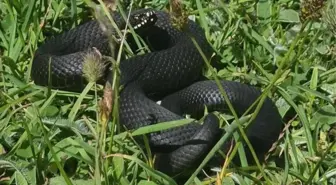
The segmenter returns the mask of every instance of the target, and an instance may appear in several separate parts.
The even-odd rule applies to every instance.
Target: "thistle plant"
[[[310,20],[317,20],[322,17],[322,10],[324,6],[326,1],[324,0],[304,0],[301,4],[300,14],[300,18],[302,22],[304,22]]]

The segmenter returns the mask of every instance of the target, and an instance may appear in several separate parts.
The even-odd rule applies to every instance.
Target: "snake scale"
[[[175,174],[187,169],[191,169],[197,166],[222,135],[224,131],[219,128],[219,120],[212,111],[228,112],[228,107],[223,98],[215,81],[202,79],[203,68],[206,66],[204,60],[192,41],[191,36],[197,42],[205,56],[210,59],[214,51],[206,38],[203,29],[190,19],[186,24],[186,31],[181,31],[173,26],[170,14],[163,11],[148,9],[142,9],[131,12],[129,22],[139,36],[144,39],[153,51],[125,59],[120,63],[121,83],[124,87],[120,93],[120,123],[126,128],[130,130],[145,126],[163,122],[183,119],[185,114],[191,115],[195,120],[188,124],[148,134],[149,142],[153,153],[157,154],[155,166],[158,170],[168,174]],[[103,55],[111,55],[108,43],[108,38],[97,21],[92,20],[77,27],[48,40],[37,49],[32,66],[32,78],[37,85],[47,86],[49,77],[51,77],[51,88],[70,90],[82,90],[86,82],[82,76],[83,60],[85,54],[95,48]],[[277,139],[283,127],[281,118],[275,104],[267,97],[259,113],[245,132],[259,157],[263,156]],[[240,116],[254,103],[261,94],[261,89],[237,82],[221,80],[220,82],[236,112]],[[122,30],[127,22],[117,13],[112,13],[117,26]],[[102,79],[106,81],[110,79],[112,73],[107,68],[105,75]],[[206,115],[202,121],[197,120],[203,116],[205,105],[210,113]],[[162,100],[161,105],[157,104],[156,100]],[[111,33],[117,34],[112,28]]]

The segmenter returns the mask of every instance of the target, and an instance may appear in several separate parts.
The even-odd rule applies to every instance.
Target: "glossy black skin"
[[[138,55],[121,62],[120,66],[121,76],[121,83],[124,87],[120,93],[120,123],[128,129],[133,129],[162,122],[183,119],[183,114],[190,114],[197,118],[202,117],[206,105],[210,111],[227,112],[228,108],[217,86],[214,81],[201,81],[203,68],[205,64],[202,57],[190,38],[192,36],[199,45],[206,57],[210,59],[213,51],[205,36],[204,31],[193,21],[188,22],[184,31],[176,29],[172,24],[169,14],[162,11],[145,9],[133,12],[133,17],[140,14],[143,20],[149,21],[144,28],[135,29],[149,45],[153,52],[142,55]],[[53,80],[52,87],[61,89],[74,90],[82,89],[85,84],[82,74],[83,53],[93,47],[97,48],[102,55],[110,55],[106,37],[96,21],[91,21],[50,40],[37,50],[33,65],[32,76],[36,83],[40,85],[47,85],[48,67],[49,56],[52,56],[51,69]],[[186,170],[192,169],[198,165],[224,132],[219,127],[219,119],[212,113],[206,115],[202,125],[196,120],[187,125],[149,134],[148,136],[152,150],[158,157],[155,165],[157,169],[168,174],[176,174]],[[277,139],[283,127],[280,115],[272,101],[268,97],[254,122],[246,131],[248,136],[257,152],[258,156],[262,157]],[[220,81],[239,117],[247,110],[262,93],[259,89],[241,83],[228,81]],[[118,14],[114,14],[118,26],[122,27],[125,23]],[[143,16],[150,11],[155,12],[154,16],[149,17]],[[157,99],[163,99],[162,105],[155,104]],[[111,79],[111,72],[106,71],[107,80]],[[133,26],[137,25],[138,21],[133,21]]]

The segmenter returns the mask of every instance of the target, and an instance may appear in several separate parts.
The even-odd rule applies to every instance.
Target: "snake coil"
[[[141,37],[146,40],[153,52],[135,56],[124,60],[120,62],[121,83],[125,87],[120,93],[120,123],[130,130],[157,123],[182,119],[184,114],[188,114],[197,119],[202,117],[206,106],[209,112],[215,111],[228,112],[228,107],[222,96],[216,83],[210,80],[202,80],[202,71],[205,63],[197,48],[191,38],[195,40],[206,57],[210,59],[213,51],[205,36],[204,31],[194,22],[189,20],[186,25],[186,31],[180,31],[172,25],[170,15],[166,12],[150,9],[142,9],[131,12],[130,24]],[[98,22],[93,20],[83,24],[48,41],[39,47],[35,55],[32,68],[32,77],[37,85],[48,85],[49,81],[48,76],[51,76],[51,86],[54,88],[70,90],[82,90],[86,82],[82,76],[83,61],[84,55],[94,47],[103,55],[111,55],[108,43],[108,38],[100,27]],[[185,125],[161,131],[148,134],[151,150],[157,155],[156,168],[168,174],[175,174],[187,169],[191,169],[199,164],[205,156],[222,135],[224,131],[219,128],[219,119],[211,113],[205,116],[202,124],[197,120]],[[262,157],[277,139],[283,127],[281,117],[273,102],[268,97],[262,106],[260,111],[250,127],[245,131],[258,156]],[[221,80],[221,84],[239,117],[256,101],[261,94],[260,90],[254,87],[236,82]],[[118,27],[122,29],[127,24],[119,14],[114,13],[113,17]],[[110,79],[111,72],[107,69],[104,77],[105,81]],[[162,100],[161,106],[155,103],[158,99]],[[116,30],[111,30],[113,34],[117,35]],[[49,58],[51,71],[49,75]],[[248,113],[253,113],[253,109]]]

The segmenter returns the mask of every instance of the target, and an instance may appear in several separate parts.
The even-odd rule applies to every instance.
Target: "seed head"
[[[331,31],[336,35],[336,0],[331,0],[326,6],[323,12],[323,20],[328,26]]]
[[[89,83],[90,82],[96,82],[101,79],[104,75],[107,64],[102,60],[102,56],[100,52],[95,48],[93,48],[89,50],[84,57],[83,70],[83,75]]]
[[[321,11],[324,6],[324,5],[326,1],[324,0],[303,0],[301,4],[300,17],[301,21],[304,22],[308,20],[316,20],[322,17]]]
[[[188,19],[188,16],[185,10],[184,10],[180,0],[172,0],[170,1],[171,7],[172,17],[172,23],[176,28],[180,30],[184,30],[186,27]]]

